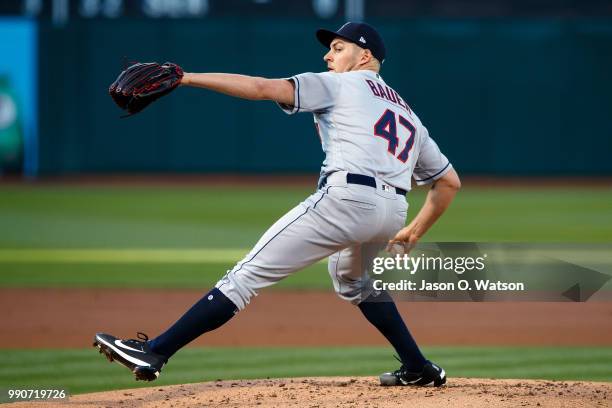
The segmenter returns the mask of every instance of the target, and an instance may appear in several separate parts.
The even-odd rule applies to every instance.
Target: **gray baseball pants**
[[[270,286],[291,274],[329,256],[328,268],[335,290],[340,297],[356,305],[368,297],[372,290],[371,280],[367,271],[373,260],[389,241],[405,224],[408,206],[405,197],[396,193],[394,188],[376,179],[377,188],[356,184],[347,184],[345,172],[336,172],[328,176],[326,185],[287,213],[268,229],[250,252],[215,285],[240,309],[244,309],[251,299],[260,289]]]

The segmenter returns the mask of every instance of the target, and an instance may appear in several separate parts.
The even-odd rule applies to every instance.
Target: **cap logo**
[[[364,44],[366,43],[366,41],[362,35],[359,39],[359,43],[360,42]]]

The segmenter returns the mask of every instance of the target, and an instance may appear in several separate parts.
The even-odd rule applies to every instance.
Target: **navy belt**
[[[347,173],[346,182],[349,184],[356,184],[360,185],[369,186],[375,188],[377,187],[376,180],[374,177],[358,174],[351,173]],[[403,189],[395,187],[395,190],[398,195],[406,196],[407,191]],[[323,188],[327,182],[327,176],[321,180],[319,184],[319,188]]]

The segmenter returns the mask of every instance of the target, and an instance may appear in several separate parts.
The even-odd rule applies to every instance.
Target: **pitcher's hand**
[[[416,227],[412,225],[408,225],[400,230],[393,239],[390,240],[387,246],[386,250],[394,255],[402,255],[407,254],[414,248],[421,237],[416,231]]]

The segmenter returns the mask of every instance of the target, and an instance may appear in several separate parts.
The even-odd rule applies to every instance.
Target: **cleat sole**
[[[96,342],[94,342],[94,347],[97,347],[100,354],[102,354],[106,357],[108,361],[112,363],[115,360],[113,356],[113,351],[104,345]]]
[[[132,370],[136,380],[139,381],[153,381],[157,379],[159,375],[159,371],[149,367],[136,366]],[[98,348],[99,353],[104,355],[110,363],[116,361],[122,365],[126,365],[120,359],[115,357],[115,352],[109,347],[102,343],[95,341],[93,344],[93,346]]]
[[[140,367],[140,366],[134,368],[133,372],[137,381],[139,380],[144,381],[153,381],[157,379],[159,375],[159,372],[149,367]]]

